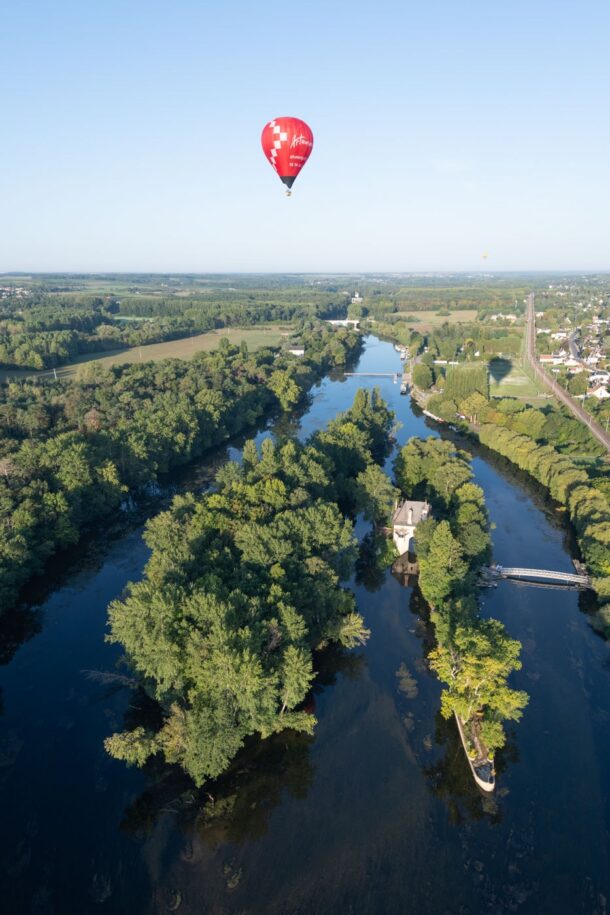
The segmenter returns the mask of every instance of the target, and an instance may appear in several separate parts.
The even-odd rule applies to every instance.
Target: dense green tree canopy
[[[509,674],[520,667],[518,659],[520,644],[507,637],[503,625],[495,620],[481,620],[475,596],[479,571],[489,560],[491,549],[488,518],[482,489],[472,482],[472,472],[467,453],[456,449],[452,443],[433,438],[411,439],[402,449],[395,463],[396,479],[403,493],[412,498],[424,495],[432,501],[434,515],[417,526],[415,536],[419,569],[419,588],[432,610],[437,643],[429,658],[431,667],[446,685],[442,698],[442,713],[448,717],[455,712],[461,719],[474,756],[483,759],[504,744],[503,720],[518,720],[527,701],[526,695],[509,687],[507,681]]]
[[[114,367],[70,381],[9,382],[0,388],[0,607],[14,600],[22,583],[41,570],[51,553],[76,541],[83,530],[117,510],[126,497],[155,482],[160,475],[199,456],[243,430],[252,428],[267,412],[293,406],[323,372],[358,349],[361,340],[354,333],[320,326],[302,335],[307,355],[300,359],[266,350],[253,354],[228,344],[224,351],[198,354],[191,360],[171,360]]]
[[[109,737],[106,748],[116,757],[140,765],[152,754],[161,752],[167,761],[178,763],[199,783],[224,771],[249,734],[265,736],[287,727],[310,731],[316,721],[300,707],[313,679],[313,651],[332,641],[351,649],[369,636],[350,593],[339,584],[352,573],[357,551],[351,523],[344,515],[360,510],[364,491],[373,516],[388,499],[388,489],[381,486],[375,462],[387,455],[389,431],[393,417],[377,393],[359,392],[352,410],[334,420],[304,446],[293,440],[277,444],[266,438],[259,453],[253,442],[245,447],[242,464],[230,463],[218,474],[215,490],[201,497],[187,496],[176,498],[171,509],[148,524],[146,539],[153,551],[143,580],[130,586],[127,597],[110,605],[110,640],[121,643],[132,666],[163,710],[163,723],[157,731],[138,728]]]

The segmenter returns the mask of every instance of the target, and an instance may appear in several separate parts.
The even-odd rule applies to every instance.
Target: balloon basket
[[[291,197],[292,195],[292,191],[290,190],[286,190],[285,192],[285,196],[287,197]]]

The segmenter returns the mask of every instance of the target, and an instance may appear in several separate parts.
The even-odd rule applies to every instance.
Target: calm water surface
[[[140,577],[149,552],[138,528],[88,555],[42,605],[12,618],[0,645],[0,810],[0,910],[4,913],[130,913],[304,913],[606,913],[609,895],[610,663],[607,645],[592,632],[578,593],[505,584],[483,595],[483,612],[502,619],[511,635],[523,642],[523,666],[513,683],[530,694],[530,703],[499,762],[498,791],[493,799],[482,798],[472,784],[453,726],[438,715],[440,687],[424,666],[431,635],[417,594],[386,573],[379,581],[352,582],[372,636],[365,650],[321,656],[314,700],[319,723],[314,738],[287,733],[264,742],[253,741],[224,781],[198,793],[182,775],[161,767],[139,772],[106,757],[102,739],[142,710],[143,698],[111,674],[130,675],[117,664],[121,652],[104,642],[106,606],[131,580]],[[495,559],[506,564],[571,570],[571,559],[562,517],[527,483],[485,451],[475,452],[476,481],[484,488],[492,519]],[[357,386],[378,384],[403,425],[397,437],[434,434],[389,378],[326,379],[315,391],[312,406],[299,422],[299,434],[306,436],[351,404]],[[392,371],[401,365],[391,345],[368,338],[359,371]],[[396,674],[402,664],[410,671],[412,686],[401,693]],[[193,473],[193,482],[206,473],[204,464]]]

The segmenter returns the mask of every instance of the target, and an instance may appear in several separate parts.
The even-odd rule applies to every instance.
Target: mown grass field
[[[453,324],[462,323],[471,323],[476,321],[478,312],[474,309],[467,310],[458,310],[452,311],[447,315],[441,316],[435,311],[403,311],[395,313],[404,319],[411,318],[412,320],[405,322],[410,325],[412,322],[414,328],[424,330],[440,326],[445,323]]]
[[[263,347],[277,345],[283,337],[291,333],[291,325],[269,325],[252,328],[231,328],[214,331],[190,337],[136,347],[129,349],[82,356],[73,363],[57,368],[57,377],[73,377],[93,363],[102,367],[145,361],[156,361],[167,358],[190,359],[198,352],[216,349],[222,337],[227,337],[231,343],[239,345],[242,340],[246,342],[251,352]],[[53,371],[9,370],[0,370],[0,382],[13,378],[53,376]]]
[[[490,371],[490,396],[495,397],[513,397],[521,399],[532,399],[543,393],[538,385],[528,376],[519,362],[504,361],[504,366],[501,372],[496,372],[497,377],[494,377],[494,371]]]

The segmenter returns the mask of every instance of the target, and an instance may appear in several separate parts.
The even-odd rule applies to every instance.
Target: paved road
[[[579,331],[574,331],[569,335],[568,342],[569,348],[571,356],[575,359],[582,363],[580,355],[580,350],[578,345],[576,341],[576,337]]]
[[[534,294],[532,293],[528,296],[525,355],[536,376],[545,386],[551,390],[560,401],[566,405],[573,415],[587,426],[592,434],[606,449],[610,455],[610,436],[583,408],[578,401],[574,400],[550,375],[546,373],[537,360],[535,346],[536,338],[534,300]]]

